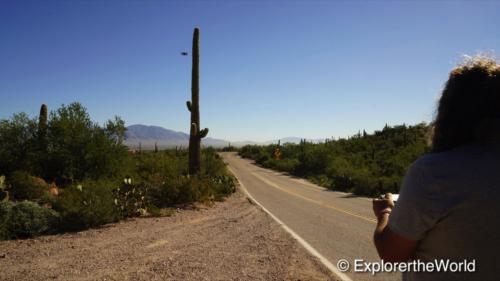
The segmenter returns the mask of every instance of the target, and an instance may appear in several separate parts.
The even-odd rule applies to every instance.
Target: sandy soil
[[[248,201],[239,190],[224,202],[217,203],[212,207],[202,207],[197,210],[185,210],[175,213],[172,217],[134,219],[82,232],[42,237],[35,239],[11,241],[0,241],[0,280],[334,280],[327,270],[312,257],[278,225],[262,211]]]

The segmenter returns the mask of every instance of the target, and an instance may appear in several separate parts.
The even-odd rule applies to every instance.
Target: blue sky
[[[161,126],[175,130],[188,131],[189,115],[184,102],[190,98],[190,58],[179,55],[182,50],[190,51],[193,26],[201,26],[201,126],[210,128],[209,136],[231,140],[266,140],[289,136],[315,138],[352,135],[362,128],[371,131],[382,128],[386,124],[410,124],[432,120],[436,100],[451,68],[461,61],[462,55],[499,50],[500,4],[495,2],[431,1],[412,2],[290,1],[34,1],[2,1],[0,7],[0,118],[7,118],[14,113],[23,111],[35,116],[42,102],[52,109],[77,100],[87,107],[94,121],[102,122],[118,114],[130,125],[138,123]]]

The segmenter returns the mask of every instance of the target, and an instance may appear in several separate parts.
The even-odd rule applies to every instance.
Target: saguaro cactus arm
[[[205,138],[207,135],[209,131],[209,129],[208,128],[204,128],[204,129],[199,131],[199,138]]]

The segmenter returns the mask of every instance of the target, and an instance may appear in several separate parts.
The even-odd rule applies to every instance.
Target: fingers
[[[391,201],[392,201],[392,193],[386,193],[385,195],[385,199],[387,199]]]
[[[377,215],[385,210],[389,210],[389,211],[394,207],[394,203],[392,197],[392,193],[386,193],[384,197],[382,198],[375,198],[372,200],[373,210],[374,208],[374,213]]]

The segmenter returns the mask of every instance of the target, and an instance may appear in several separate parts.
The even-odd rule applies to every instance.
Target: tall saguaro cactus
[[[41,145],[45,144],[47,136],[47,110],[47,106],[44,104],[42,104],[40,110],[39,119],[38,130],[38,134],[39,140]]]
[[[39,120],[38,124],[37,133],[37,141],[36,145],[37,153],[38,157],[36,158],[38,169],[36,173],[43,177],[47,177],[48,166],[47,168],[48,152],[48,112],[46,104],[42,104],[40,108]]]
[[[191,101],[187,101],[187,109],[191,112],[190,129],[189,154],[189,174],[193,175],[199,173],[201,160],[201,139],[205,137],[208,133],[208,128],[200,130],[199,94],[199,34],[200,32],[198,27],[194,28],[192,51],[192,83],[191,88],[192,94]]]

